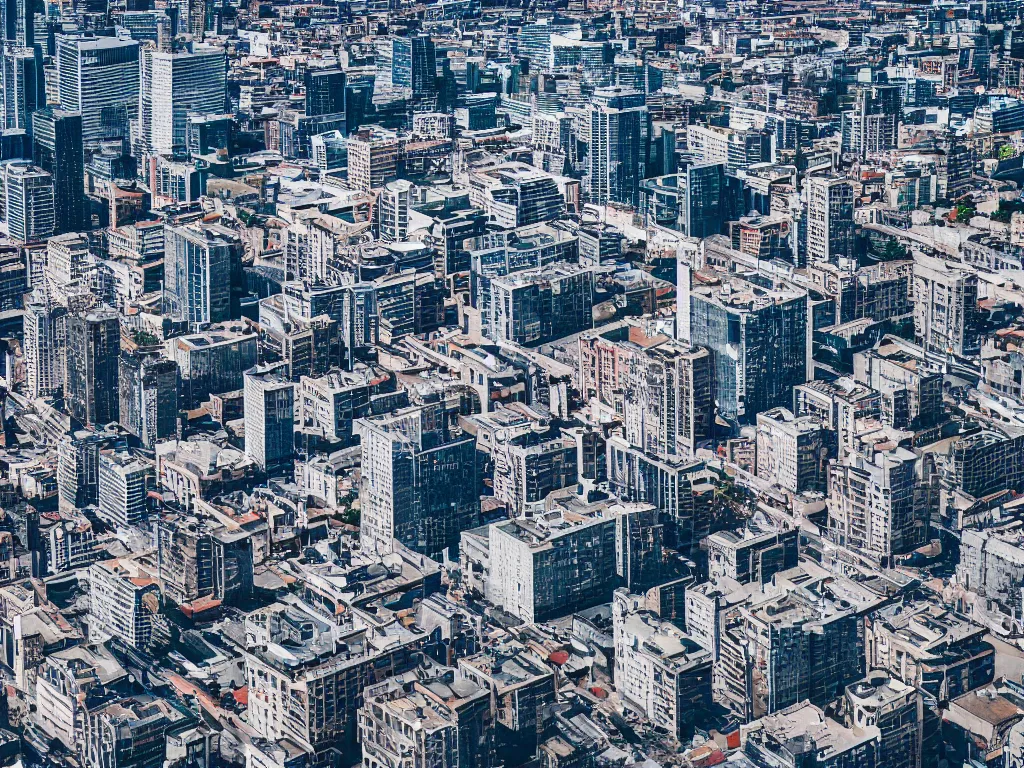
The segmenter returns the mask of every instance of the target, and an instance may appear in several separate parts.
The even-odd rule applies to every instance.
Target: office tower
[[[943,373],[936,367],[929,366],[923,348],[912,343],[894,336],[885,336],[875,348],[856,353],[854,357],[854,376],[856,381],[880,393],[880,417],[884,424],[905,430],[918,430],[935,426],[944,420],[943,391]]]
[[[488,326],[489,337],[497,342],[509,342],[521,345],[536,345],[582,331],[593,327],[593,303],[594,275],[592,271],[567,262],[563,262],[493,278],[491,282],[490,316]]]
[[[395,135],[377,128],[360,129],[350,137],[348,144],[348,178],[354,188],[365,191],[383,187],[385,183],[396,177],[400,147],[398,140]]]
[[[681,168],[678,173],[642,181],[640,187],[640,206],[646,225],[656,225],[676,230],[690,237],[702,238],[720,234],[724,223],[729,219],[726,201],[726,165],[722,163],[704,163],[685,158],[680,161]]]
[[[189,114],[186,119],[186,148],[188,156],[192,158],[199,156],[224,152],[229,152],[232,146],[232,139],[235,133],[234,116],[230,114],[213,114],[207,115]]]
[[[33,243],[42,241],[53,235],[55,218],[53,178],[50,174],[26,162],[11,162],[4,165],[3,177],[7,227],[10,238],[18,243]]]
[[[968,143],[963,139],[950,132],[943,140],[941,145],[945,150],[943,166],[939,170],[939,184],[938,195],[949,200],[955,200],[972,189],[973,161],[973,153]]]
[[[715,394],[719,415],[726,418],[751,421],[755,415],[770,408],[791,405],[793,401],[792,387],[807,382],[810,372],[811,333],[807,291],[795,284],[779,279],[770,284],[749,281],[740,275],[714,271],[715,280],[695,284],[689,265],[679,262],[679,316],[677,321],[680,338],[694,346],[706,346],[715,354]]]
[[[537,516],[520,516],[467,532],[462,540],[483,535],[489,555],[490,573],[482,587],[488,602],[509,614],[531,623],[571,614],[608,601],[615,589],[627,582],[629,564],[638,573],[644,560],[648,565],[660,560],[662,553],[659,524],[657,534],[649,535],[651,523],[657,521],[657,513],[650,505],[608,503],[571,510],[556,504],[543,515],[550,524],[537,524]],[[462,557],[475,572],[478,559],[470,547],[464,547]]]
[[[36,10],[41,7],[32,0],[1,0],[0,5],[0,17],[3,23],[2,34],[2,41],[7,44],[13,44],[14,46],[32,48],[35,43],[35,22]]]
[[[159,584],[150,571],[145,569],[135,560],[124,558],[93,563],[89,569],[90,590],[88,619],[91,637],[97,640],[115,637],[134,648],[145,651],[155,638],[162,599]],[[90,713],[90,719],[98,719],[88,731],[94,742],[94,754],[107,753],[106,760],[114,760],[112,745],[116,743],[131,754],[144,754],[142,743],[166,743],[162,732],[148,733],[138,727],[125,727],[126,711],[135,703],[131,700],[118,701],[116,712],[104,713],[102,708]],[[166,708],[157,708],[158,699],[151,703],[156,711],[139,715],[139,721],[147,730],[166,716]],[[119,729],[126,732],[124,737],[115,740],[113,736]],[[136,737],[142,742],[137,745],[132,742]],[[102,718],[109,718],[117,722],[107,722]],[[100,734],[107,734],[107,739],[101,738]]]
[[[79,286],[85,276],[90,254],[88,236],[73,232],[50,238],[47,243],[45,275],[48,289],[56,300],[66,304],[67,297],[73,290],[75,286]]]
[[[851,603],[834,591],[814,589],[816,582],[806,579],[801,586],[787,585],[777,591],[772,584],[765,585],[748,600],[726,609],[720,624],[720,660],[716,670],[722,679],[721,701],[735,716],[747,721],[783,710],[807,700],[816,706],[829,706],[839,690],[863,676],[865,663],[863,618]]]
[[[92,525],[83,513],[76,511],[49,530],[49,538],[48,563],[50,572],[55,574],[88,566],[93,560],[96,540]]]
[[[796,494],[806,491],[823,491],[825,484],[826,433],[819,421],[812,416],[796,416],[788,409],[779,407],[757,414],[756,423],[756,475],[763,480]]]
[[[359,754],[355,738],[358,711],[368,688],[384,680],[405,674],[423,662],[422,643],[417,634],[404,627],[395,627],[387,643],[349,643],[341,647],[337,638],[339,625],[306,610],[279,602],[267,608],[267,644],[249,647],[244,653],[246,678],[251,696],[247,721],[261,738],[257,749],[273,749],[273,743],[305,745],[330,759],[344,749],[346,754]],[[295,650],[295,663],[283,665],[275,650],[281,642]],[[370,632],[370,625],[345,617],[342,626],[364,634]],[[273,759],[260,756],[259,765],[273,765]],[[310,754],[288,746],[289,754]],[[317,691],[316,695],[297,695],[297,691]],[[294,631],[296,621],[305,629],[301,634]],[[323,707],[323,701],[333,702],[330,707]],[[281,716],[286,709],[294,716]]]
[[[37,289],[26,303],[24,317],[24,352],[28,393],[31,398],[50,397],[63,387],[64,378],[65,334],[65,323],[66,309],[50,299],[48,292],[44,289]]]
[[[139,438],[144,447],[153,448],[158,441],[171,437],[176,433],[178,409],[178,388],[179,376],[177,363],[155,355],[123,352],[119,366],[120,423],[129,432]]]
[[[614,672],[617,690],[630,708],[642,712],[654,724],[679,739],[690,738],[704,711],[712,707],[712,653],[674,625],[646,609],[644,598],[621,589],[616,591],[612,602],[614,658]]]
[[[808,262],[821,261],[836,263],[843,258],[852,256],[854,195],[853,185],[847,178],[813,177],[805,178],[805,193],[807,197],[807,217],[806,221],[807,243],[806,249]]]
[[[322,174],[333,170],[347,169],[348,163],[348,154],[347,141],[342,131],[334,130],[314,135],[310,139],[310,149],[311,159]]]
[[[139,111],[141,135],[147,149],[157,154],[172,154],[185,152],[187,120],[189,114],[207,115],[224,113],[227,102],[227,69],[225,51],[220,48],[196,45],[192,51],[172,52],[146,50],[141,53],[142,58]]]
[[[34,112],[32,118],[33,161],[54,178],[55,233],[82,232],[89,228],[84,190],[85,178],[82,114],[47,107]]]
[[[842,113],[842,147],[844,151],[862,158],[870,154],[875,154],[894,149],[898,146],[901,109],[901,85],[880,85],[876,84],[855,89],[853,109]]]
[[[747,766],[772,766],[778,768],[799,768],[808,764],[822,766],[857,766],[861,768],[889,767],[895,765],[878,759],[878,730],[862,727],[848,728],[825,714],[821,708],[807,701],[754,723],[742,754],[748,755],[740,764]],[[823,758],[806,759],[809,752],[801,750],[797,745],[831,745],[817,752]]]
[[[938,763],[938,756],[931,747],[927,734],[926,718],[938,716],[929,713],[921,700],[924,693],[882,670],[869,671],[866,678],[847,687],[845,693],[846,722],[850,727],[865,729],[870,728],[877,729],[879,737],[877,751],[878,764],[893,768],[925,768],[934,764],[929,758],[930,754]]]
[[[614,202],[637,206],[639,202],[639,184],[645,174],[644,163],[647,135],[647,112],[644,93],[618,87],[597,89],[585,115],[584,139],[587,146],[584,176],[584,189],[590,202],[601,205]]]
[[[392,85],[411,89],[414,96],[433,93],[437,90],[436,56],[434,43],[429,35],[417,34],[406,38],[395,38],[392,44]]]
[[[65,382],[65,395],[68,409],[74,418],[86,425],[104,425],[118,420],[119,400],[118,390],[119,382],[118,363],[120,351],[120,326],[118,313],[107,305],[71,313],[67,319],[67,366]]]
[[[409,214],[412,195],[414,187],[408,180],[396,180],[385,185],[378,198],[378,216],[380,235],[381,240],[392,242],[404,242],[407,238],[409,230]]]
[[[715,582],[725,577],[741,584],[760,583],[769,583],[776,573],[798,566],[800,530],[794,526],[766,526],[766,532],[752,521],[739,532],[729,531],[716,532],[707,538],[708,566],[709,581]],[[709,637],[711,647],[717,645],[717,637]]]
[[[245,433],[245,451],[264,471],[271,473],[287,469],[294,457],[294,384],[285,377],[279,367],[254,368],[244,373]]]
[[[345,73],[339,69],[307,69],[304,76],[305,94],[306,103],[305,110],[307,116],[314,116],[343,113],[346,111],[345,101],[346,81]]]
[[[386,764],[390,756],[397,753],[408,756],[411,761],[436,768],[488,768],[492,763],[491,752],[494,735],[494,726],[490,706],[490,690],[467,681],[459,681],[457,694],[447,697],[441,689],[433,689],[431,682],[409,691],[396,677],[385,683],[370,689],[363,704],[358,710],[359,736],[365,764]]]
[[[951,354],[966,358],[980,354],[981,338],[980,327],[981,313],[978,304],[979,281],[977,272],[971,268],[926,256],[917,256],[914,263],[913,294],[915,337],[927,353],[945,356]]]
[[[229,320],[231,312],[231,276],[233,263],[240,258],[241,244],[229,230],[206,226],[165,226],[164,275],[164,296],[169,313],[194,325]]]
[[[2,66],[2,95],[2,127],[6,130],[19,129],[29,131],[32,112],[46,106],[45,83],[41,53],[38,49],[19,47],[5,47],[0,55]]]
[[[730,173],[747,168],[752,165],[773,160],[773,133],[767,130],[745,129],[741,130],[728,127],[713,125],[689,124],[687,128],[687,150],[706,163],[725,163]]]
[[[27,257],[14,243],[0,246],[0,313],[10,312],[23,309],[26,291],[30,290],[30,270]]]
[[[139,458],[133,457],[128,452],[114,453],[101,453],[99,460],[98,489],[98,515],[111,526],[117,528],[136,525],[144,520],[146,513],[147,479],[150,475],[151,465]]]
[[[181,392],[182,406],[186,408],[196,408],[212,394],[234,391],[244,387],[244,371],[253,367],[257,361],[257,334],[248,326],[238,322],[214,326],[206,332],[178,337],[167,341],[166,355],[178,364],[181,377]]]
[[[253,582],[253,550],[251,538],[247,535],[238,536],[236,530],[224,526],[215,519],[198,519],[188,515],[165,515],[155,523],[155,533],[159,574],[165,596],[180,606],[207,598],[231,603],[251,594]]]
[[[831,464],[827,506],[829,519],[827,535],[842,546],[849,547],[881,562],[889,562],[892,556],[908,553],[928,542],[930,509],[920,502],[917,492],[917,457],[911,450],[884,443],[868,448],[868,454],[844,452],[840,460]],[[872,489],[872,493],[865,493],[865,489]]]
[[[107,441],[94,432],[83,429],[73,434],[64,436],[59,440],[57,452],[57,466],[58,500],[61,509],[82,508],[98,502],[98,492],[99,458],[101,449],[107,448]]]
[[[410,408],[389,415],[359,421],[357,430],[361,435],[362,476],[360,491],[361,508],[360,539],[363,551],[384,554],[392,552],[396,541],[419,553],[438,560],[458,546],[460,532],[479,526],[480,506],[476,461],[476,439],[471,435],[450,431],[442,405]]]
[[[79,37],[62,35],[57,37],[56,51],[59,105],[63,110],[81,112],[83,141],[87,144],[106,138],[128,138],[128,122],[138,115],[140,84],[139,45],[138,41],[111,37]]]
[[[373,284],[359,283],[345,288],[342,301],[343,313],[341,323],[343,340],[346,358],[346,368],[351,370],[358,356],[373,348],[379,341],[379,315],[377,309],[376,293]]]
[[[624,409],[625,433],[628,440],[651,455],[666,460],[693,457],[701,444],[711,439],[713,430],[715,364],[711,352],[704,348],[691,349],[684,344],[666,340],[637,356],[625,388],[624,397],[629,406]]]
[[[565,197],[554,177],[524,164],[516,163],[470,173],[470,201],[474,206],[483,210],[500,226],[509,228],[529,225],[557,219],[565,213],[566,207]]]
[[[491,452],[495,465],[493,480],[494,498],[502,503],[513,517],[538,511],[550,493],[576,485],[579,478],[578,454],[579,450],[575,439],[557,434],[549,438],[530,436],[519,439],[496,439],[491,448]]]

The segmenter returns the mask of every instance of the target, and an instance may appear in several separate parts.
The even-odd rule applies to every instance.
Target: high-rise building
[[[98,515],[113,527],[124,527],[138,524],[145,518],[146,510],[147,479],[150,475],[151,465],[142,460],[125,453],[102,453],[99,458],[98,493]]]
[[[45,289],[37,289],[26,304],[24,316],[24,352],[28,392],[31,398],[50,397],[62,389],[64,381],[64,360],[66,352],[65,325],[66,308],[52,301]]]
[[[680,338],[692,345],[709,347],[715,358],[715,394],[720,416],[751,421],[755,415],[770,408],[792,405],[793,387],[808,380],[810,372],[811,331],[807,291],[792,283],[777,278],[772,285],[751,282],[740,275],[710,270],[711,278],[696,282],[689,266],[679,262],[679,311],[678,326]]]
[[[305,94],[306,101],[305,110],[307,116],[316,116],[330,114],[346,113],[345,105],[346,75],[342,70],[335,68],[322,68],[320,69],[307,69],[304,76]]]
[[[123,558],[94,563],[89,570],[90,593],[89,624],[91,638],[116,637],[130,646],[144,651],[153,640],[162,602],[159,584],[152,573],[134,560]],[[105,740],[96,735],[96,749],[103,746]],[[111,743],[121,743],[119,739],[108,738],[106,747],[109,751]],[[119,716],[124,723],[123,707]],[[157,735],[155,741],[163,741],[162,736]],[[126,729],[131,733],[137,729]]]
[[[261,368],[257,367],[245,372],[244,379],[245,451],[265,472],[274,472],[286,469],[294,457],[295,426],[294,421],[294,384],[276,367]]]
[[[556,179],[551,175],[535,168],[521,163],[507,163],[496,168],[470,173],[470,201],[474,206],[486,211],[495,222],[504,227],[520,227],[553,220],[563,215],[566,209],[565,197]]]
[[[105,436],[89,430],[79,430],[73,434],[62,437],[58,444],[58,456],[57,473],[59,506],[63,509],[82,508],[98,502],[99,472],[100,450],[109,447],[109,439]]]
[[[54,178],[55,233],[82,232],[88,228],[86,214],[84,188],[85,182],[82,117],[80,113],[47,108],[34,111],[32,118],[33,161]]]
[[[372,284],[358,283],[345,288],[342,299],[342,310],[341,327],[346,358],[346,367],[350,369],[354,366],[357,356],[364,353],[379,342],[379,318],[375,288]]]
[[[826,434],[820,422],[812,416],[795,416],[788,409],[780,407],[756,414],[756,474],[760,478],[795,494],[807,491],[822,491],[825,483]]]
[[[351,183],[356,189],[367,191],[380,188],[396,177],[400,146],[397,138],[394,134],[375,128],[367,128],[358,131],[349,138],[348,145],[348,176]]]
[[[847,724],[855,729],[877,729],[879,737],[877,752],[878,765],[890,768],[924,768],[931,763],[926,756],[930,754],[926,730],[925,718],[931,716],[921,702],[922,692],[881,670],[873,670],[866,678],[847,687],[845,692]]]
[[[492,279],[488,332],[493,340],[524,345],[535,345],[576,333],[593,327],[593,291],[594,275],[591,270],[568,263],[558,263]]]
[[[835,263],[842,258],[848,258],[852,255],[854,195],[853,186],[849,179],[811,176],[805,180],[805,191],[807,198],[806,236],[807,240],[806,252],[809,263],[817,260]]]
[[[897,148],[899,140],[899,126],[902,109],[901,100],[902,85],[884,85],[875,84],[855,89],[853,109],[843,112],[842,119],[842,147],[844,151],[862,158],[870,154],[882,153]]]
[[[186,408],[196,408],[212,394],[234,391],[244,387],[244,371],[253,367],[257,361],[257,334],[241,323],[218,324],[206,332],[174,338],[167,342],[167,356],[178,364],[181,377],[181,392],[182,406]]]
[[[885,336],[875,348],[854,354],[855,380],[880,394],[880,417],[884,424],[900,429],[913,430],[934,427],[944,419],[943,396],[943,375],[940,368],[927,364],[923,348],[896,336]]]
[[[145,447],[153,448],[157,442],[174,435],[177,427],[179,374],[177,364],[173,361],[152,355],[123,353],[120,362],[120,391],[120,423],[127,431],[137,436]]]
[[[227,69],[225,51],[220,48],[196,45],[191,51],[170,52],[147,50],[142,52],[139,113],[140,117],[140,130],[147,149],[158,154],[182,153],[186,147],[187,118],[191,114],[207,115],[224,113],[227,101]]]
[[[34,111],[46,105],[45,82],[41,52],[30,47],[18,47],[10,46],[4,48],[0,56],[2,83],[2,127],[6,130],[21,130],[30,131],[31,116]]]
[[[584,176],[584,188],[590,202],[601,205],[614,202],[637,206],[639,202],[639,184],[645,174],[644,167],[647,136],[647,111],[643,92],[620,87],[597,88],[587,110],[584,136],[587,146]]]
[[[356,735],[357,715],[367,687],[412,670],[423,656],[421,638],[407,627],[394,626],[387,642],[346,643],[343,647],[337,637],[340,630],[350,637],[365,636],[374,630],[353,611],[345,611],[341,627],[319,613],[279,602],[260,612],[267,617],[261,636],[268,642],[248,647],[245,652],[245,670],[251,698],[248,715],[250,725],[263,740],[289,745],[287,754],[305,762],[311,753],[325,755],[324,764],[340,759],[342,754],[357,754]],[[295,662],[283,665],[274,650],[282,642],[294,650]],[[257,626],[257,616],[251,615],[245,618],[246,625]],[[253,765],[271,766],[275,763],[267,759]],[[317,691],[316,695],[299,695],[300,691]],[[333,703],[328,709],[322,705],[325,700]],[[303,628],[301,634],[295,631],[296,625]]]
[[[741,532],[728,531],[716,532],[706,539],[709,581],[715,583],[724,577],[742,584],[769,582],[775,574],[797,566],[799,550],[799,528],[786,526],[765,526],[766,531],[750,522]],[[717,638],[709,638],[711,647],[717,646]]]
[[[458,546],[460,532],[479,525],[480,507],[476,462],[476,439],[471,435],[450,432],[441,406],[427,406],[400,410],[391,415],[358,421],[357,431],[361,436],[362,465],[360,541],[364,551],[385,554],[392,552],[396,541],[415,551],[440,561],[446,552]]]
[[[7,230],[11,239],[20,243],[31,243],[40,242],[51,236],[54,231],[55,217],[53,176],[28,162],[7,162],[3,167],[3,177]]]
[[[801,583],[783,582],[781,590],[771,583],[762,586],[750,599],[726,609],[720,625],[720,657],[716,672],[723,682],[719,700],[738,717],[746,721],[783,710],[808,699],[818,707],[830,704],[839,690],[861,678],[864,674],[865,660],[862,607],[840,597],[838,591],[819,592],[821,577],[811,578],[813,572],[805,575]]]
[[[1,0],[0,5],[0,19],[2,19],[2,28],[0,34],[4,43],[13,44],[20,47],[32,48],[35,42],[35,17],[41,8],[32,0]]]
[[[378,198],[378,215],[380,235],[381,240],[393,242],[404,242],[407,238],[409,230],[409,216],[412,193],[415,187],[407,180],[396,180],[385,185]]]
[[[193,324],[213,323],[228,320],[231,314],[231,280],[232,264],[241,257],[241,243],[231,231],[220,227],[204,226],[165,226],[164,277],[164,295],[168,310],[172,315]]]
[[[978,274],[971,268],[932,257],[917,256],[914,263],[913,286],[913,298],[915,334],[925,352],[942,356],[951,354],[963,357],[977,356],[980,352],[981,342],[980,324],[981,314],[978,304]]]
[[[110,37],[61,36],[57,37],[56,48],[59,105],[62,110],[81,112],[83,140],[86,144],[106,138],[127,138],[129,121],[138,115],[140,87],[139,43],[134,40]]]
[[[831,464],[827,505],[829,518],[828,535],[838,543],[881,561],[888,561],[893,556],[910,552],[928,542],[930,511],[917,492],[917,456],[908,449],[882,443],[871,447],[869,454],[845,452],[841,459]]]
[[[483,531],[489,555],[484,589],[487,601],[509,614],[531,623],[565,615],[607,602],[616,588],[626,583],[627,574],[622,571],[631,554],[642,557],[641,549],[649,542],[644,536],[629,537],[629,532],[637,533],[639,519],[656,520],[657,515],[648,504],[615,504],[578,509],[553,508],[542,516],[519,517],[492,524]],[[648,550],[648,554],[661,555],[660,539],[658,545]],[[464,562],[471,563],[473,558],[463,553]],[[466,536],[480,535],[481,531],[477,529]]]
[[[683,159],[679,173],[642,181],[640,188],[640,205],[645,222],[677,230],[690,237],[703,238],[719,234],[728,217],[725,197],[726,177],[726,164],[695,162]]]
[[[396,677],[368,689],[366,700],[358,712],[360,739],[365,764],[387,763],[396,751],[421,764],[441,768],[488,768],[491,764],[491,745],[495,734],[490,705],[490,690],[467,681],[460,681],[457,686],[440,688],[444,682],[427,680],[415,684],[411,690]]]
[[[650,455],[667,460],[693,457],[701,443],[710,440],[713,434],[715,365],[710,350],[702,348],[692,349],[681,343],[666,339],[635,356],[627,374],[623,395],[628,406],[624,408],[624,430],[627,439]]]
[[[436,92],[437,88],[436,56],[434,43],[429,35],[417,34],[404,38],[395,38],[392,42],[392,85],[411,89],[413,96]]]
[[[47,242],[47,258],[44,272],[47,280],[47,287],[54,297],[64,303],[73,286],[80,284],[85,276],[90,253],[88,236],[73,232],[50,238]]]
[[[714,125],[690,124],[687,128],[687,143],[689,151],[706,163],[725,163],[730,171],[744,169],[752,165],[773,160],[773,135],[771,131],[752,129],[738,129]]]
[[[630,706],[644,713],[649,720],[679,739],[690,737],[701,713],[712,706],[712,654],[672,623],[647,610],[643,599],[620,589],[615,593],[612,606],[613,618],[614,670],[617,691]]]
[[[74,418],[86,425],[100,425],[118,421],[119,399],[119,384],[118,363],[120,351],[120,323],[118,313],[107,305],[69,314],[67,318],[67,364],[65,393],[68,409]]]
[[[0,245],[0,313],[24,309],[25,293],[31,289],[31,268],[29,262],[28,255],[13,243],[6,246]]]

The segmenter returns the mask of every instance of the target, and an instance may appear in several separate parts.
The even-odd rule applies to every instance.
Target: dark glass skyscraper
[[[3,20],[3,40],[24,47],[32,48],[34,44],[34,17],[37,6],[36,0],[0,0],[0,14]]]
[[[67,407],[73,417],[85,425],[103,425],[119,419],[119,376],[120,324],[117,311],[107,306],[102,306],[69,315],[67,319]]]
[[[433,40],[427,35],[415,35],[408,38],[397,38],[393,41],[392,54],[392,85],[407,87],[412,90],[413,95],[418,95],[435,92],[437,87],[436,56]]]
[[[314,69],[306,71],[305,76],[306,106],[306,116],[314,116],[343,113],[346,111],[345,102],[346,80],[345,73],[338,69]]]
[[[57,234],[83,231],[87,229],[84,189],[84,158],[81,113],[47,108],[33,113],[33,161],[52,175],[54,184],[55,230]]]

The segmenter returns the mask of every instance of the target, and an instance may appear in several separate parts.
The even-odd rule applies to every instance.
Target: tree
[[[904,260],[909,258],[909,252],[905,245],[895,238],[889,238],[885,243],[881,250],[878,254],[878,258],[883,261],[889,261]]]

